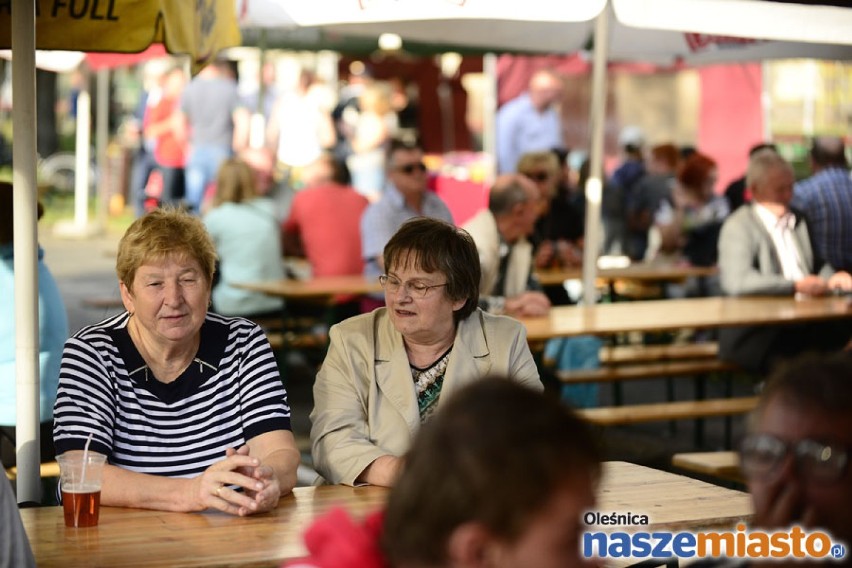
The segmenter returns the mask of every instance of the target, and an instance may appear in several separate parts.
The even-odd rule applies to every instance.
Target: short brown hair
[[[465,231],[441,220],[425,217],[418,217],[406,221],[388,242],[383,251],[383,256],[385,269],[412,267],[426,271],[443,273],[447,279],[446,294],[452,301],[465,300],[465,304],[453,314],[457,323],[471,315],[478,305],[481,271],[477,249],[471,236]]]
[[[202,221],[197,217],[183,210],[171,207],[165,207],[154,210],[135,220],[129,227],[120,241],[116,263],[116,270],[119,281],[124,283],[131,291],[136,272],[140,266],[149,261],[157,261],[173,256],[197,260],[211,287],[217,254],[214,244]]]
[[[556,492],[572,483],[596,482],[600,469],[599,451],[587,424],[556,399],[513,382],[504,377],[487,377],[466,386],[441,405],[435,417],[419,431],[405,459],[405,468],[390,493],[385,515],[381,545],[392,565],[406,563],[425,566],[446,566],[448,540],[454,530],[464,523],[479,522],[495,537],[511,542],[520,537],[533,517],[542,510]]]

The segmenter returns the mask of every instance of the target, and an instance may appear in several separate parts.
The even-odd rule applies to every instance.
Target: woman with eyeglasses
[[[741,464],[754,504],[754,526],[766,528],[788,527],[793,524],[828,530],[836,541],[852,544],[852,469],[849,462],[852,450],[852,355],[848,351],[829,356],[809,355],[781,368],[768,380],[752,423],[751,433],[743,440],[740,453]],[[843,560],[848,564],[850,558],[848,554]]]
[[[527,344],[525,328],[515,319],[487,314],[478,309],[480,266],[476,247],[469,234],[445,222],[430,218],[415,218],[404,223],[383,249],[385,273],[380,277],[387,306],[345,321],[331,328],[329,350],[315,383],[311,433],[314,467],[331,484],[392,486],[404,463],[400,457],[407,451],[416,430],[441,406],[441,402],[462,386],[490,374],[502,374],[539,391],[542,387],[537,369]]]

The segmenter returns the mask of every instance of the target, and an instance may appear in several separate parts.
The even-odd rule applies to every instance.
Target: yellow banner
[[[241,44],[241,39],[236,16],[235,0],[36,0],[36,45],[37,49],[130,53],[142,51],[154,42],[162,42],[170,52],[192,56],[194,68],[199,68],[212,59],[220,49]],[[11,12],[13,3],[20,5],[14,0],[0,0],[0,48],[11,48]]]

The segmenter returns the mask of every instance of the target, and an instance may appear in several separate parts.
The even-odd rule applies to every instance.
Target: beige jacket
[[[384,307],[370,313],[348,319],[330,329],[330,348],[314,385],[314,408],[311,414],[312,428],[311,433],[314,468],[330,483],[351,485],[367,466],[382,455],[402,456],[408,449],[413,436],[421,424],[414,384],[402,337],[394,328]],[[471,381],[493,374],[512,376],[516,381],[538,390],[542,389],[537,368],[527,344],[525,327],[510,317],[490,315],[477,310],[459,324],[442,387],[441,400]]]

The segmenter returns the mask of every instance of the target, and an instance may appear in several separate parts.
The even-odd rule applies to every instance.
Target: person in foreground
[[[7,568],[28,568],[36,566],[28,538],[22,524],[14,493],[8,479],[4,475],[0,477],[0,567]]]
[[[311,433],[314,467],[329,483],[393,485],[415,432],[436,410],[462,386],[488,374],[501,373],[535,389],[542,389],[536,366],[527,344],[525,328],[515,319],[487,314],[477,308],[480,271],[476,247],[468,234],[443,221],[429,218],[416,218],[404,223],[384,248],[384,265],[387,272],[380,277],[387,306],[349,319],[331,328],[329,351],[315,381]]]
[[[391,489],[386,509],[367,517],[363,525],[354,523],[341,509],[334,510],[310,527],[304,537],[311,557],[289,565],[293,568],[345,566],[359,568],[402,567],[571,567],[585,564],[579,555],[583,513],[594,507],[596,486],[600,475],[599,453],[588,428],[571,410],[554,399],[495,375],[478,381],[459,391],[416,436],[396,485]]]
[[[843,271],[836,271],[813,250],[808,222],[802,214],[790,208],[793,192],[794,175],[791,166],[778,153],[765,148],[752,156],[747,170],[747,185],[754,201],[737,209],[723,224],[718,243],[721,286],[725,294],[733,296],[788,295],[823,296],[832,291],[852,291],[852,275]],[[809,350],[835,351],[844,347],[852,336],[852,326],[848,320],[779,326],[759,326],[722,329],[719,334],[720,358],[737,364],[746,371],[765,375],[781,358],[791,357]]]
[[[849,462],[852,451],[852,389],[852,353],[839,353],[827,357],[814,355],[801,357],[781,368],[768,380],[753,418],[751,432],[741,444],[741,463],[753,500],[755,512],[753,526],[769,529],[786,527],[797,524],[809,529],[827,530],[835,542],[842,541],[847,548],[852,544],[852,469]],[[849,566],[852,556],[847,553],[841,564]]]
[[[290,428],[290,410],[273,353],[260,328],[246,319],[224,317],[208,312],[216,250],[201,220],[175,209],[158,209],[134,221],[119,244],[116,268],[125,312],[79,331],[67,341],[62,359],[55,413],[54,440],[57,454],[82,450],[90,438],[90,450],[107,455],[100,503],[104,505],[179,511],[214,509],[241,516],[270,510],[295,484],[299,456]]]

